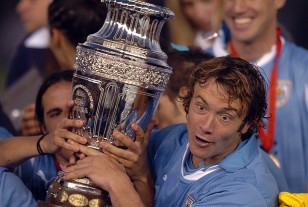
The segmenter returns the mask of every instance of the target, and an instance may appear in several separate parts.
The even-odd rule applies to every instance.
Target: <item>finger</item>
[[[115,138],[123,144],[123,145],[132,150],[134,150],[134,142],[131,138],[116,130],[115,130],[112,135]]]
[[[86,146],[80,145],[79,146],[80,151],[82,154],[79,156],[82,156],[83,153],[86,157],[87,156],[89,156],[102,155],[103,153],[99,151]],[[85,157],[81,157],[80,158],[80,159],[83,158],[82,159]]]
[[[133,124],[132,122],[131,127],[135,132],[136,136],[136,142],[138,142],[142,144],[144,140],[144,132],[142,128],[138,125],[134,123]]]
[[[35,111],[35,104],[31,104],[27,105],[24,109],[24,112],[31,111]]]
[[[108,152],[105,152],[106,156],[107,155],[118,162],[119,163],[120,163],[126,167],[130,168],[132,163],[130,160],[127,160],[121,157],[120,157]]]
[[[74,104],[74,100],[69,100],[67,103],[67,107],[70,108],[72,108],[73,107],[75,103]]]
[[[156,124],[156,121],[155,120],[151,120],[148,125],[145,131],[144,136],[144,142],[148,143],[149,137]]]
[[[58,124],[58,128],[62,128],[66,129],[71,128],[81,128],[84,124],[85,123],[81,120],[73,119],[66,119],[68,118],[65,119],[61,122]]]
[[[75,153],[71,156],[70,156],[69,160],[69,164],[72,165],[76,164],[76,163],[78,159],[78,158],[75,154]]]
[[[85,144],[87,143],[87,139],[84,137],[78,135],[65,129],[59,129],[55,131],[56,136],[60,139],[55,139],[57,140],[64,141],[62,140],[66,141],[65,140],[69,139],[75,142],[76,144],[76,142],[81,144]]]
[[[112,145],[113,144],[105,143],[107,142],[102,142],[101,145],[102,148],[104,153],[108,154],[112,154],[118,157],[129,160],[134,159],[131,157],[134,157],[134,153],[128,150],[125,150]]]
[[[26,120],[23,120],[22,125],[22,127],[27,128],[38,128],[38,123],[36,119],[30,119]]]
[[[23,115],[22,120],[36,120],[35,113],[35,111],[24,111]]]
[[[64,171],[66,174],[64,178],[64,179],[68,180],[78,178],[82,178],[87,176],[87,169],[89,168],[87,163],[83,162],[77,161],[78,162],[74,165],[68,167],[64,169]]]

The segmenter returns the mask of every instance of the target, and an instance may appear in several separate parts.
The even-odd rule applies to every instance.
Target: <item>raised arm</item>
[[[32,157],[39,155],[38,148],[38,141],[43,136],[26,136],[24,137],[15,137],[3,140],[0,141],[0,166],[11,167],[15,167],[23,161]],[[79,151],[78,147],[73,145],[66,144],[66,139],[70,139],[75,140],[81,143],[86,143],[86,139],[79,136],[67,130],[72,127],[80,127],[83,125],[82,121],[66,119],[60,123],[55,131],[44,136],[39,143],[39,147],[40,147],[43,153],[49,154],[53,154],[59,151],[63,148],[74,151],[75,152]]]
[[[121,133],[116,131],[113,133],[113,137],[114,137],[123,143],[127,148],[126,150],[121,149],[109,144],[102,142],[101,145],[103,149],[103,152],[107,154],[125,166],[126,171],[128,175],[134,184],[135,189],[139,194],[142,199],[143,203],[147,206],[153,206],[154,200],[154,187],[152,175],[149,168],[147,158],[147,153],[148,139],[151,132],[156,122],[151,121],[148,126],[145,132],[143,131],[141,127],[136,124],[131,124],[132,129],[136,132],[136,140],[134,141],[128,137]]]

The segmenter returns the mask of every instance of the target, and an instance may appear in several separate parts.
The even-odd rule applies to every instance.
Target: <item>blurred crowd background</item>
[[[26,32],[22,25],[16,12],[16,7],[18,0],[12,0],[10,1],[0,1],[0,43],[1,47],[0,52],[0,95],[3,90],[7,73],[8,68],[18,44],[22,39],[25,36]],[[308,0],[288,0],[286,4],[282,9],[279,14],[279,22],[289,31],[291,36],[296,44],[308,49]],[[153,2],[158,1],[159,0],[153,0]]]

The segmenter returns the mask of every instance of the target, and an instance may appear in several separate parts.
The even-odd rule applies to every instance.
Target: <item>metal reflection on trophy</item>
[[[109,142],[119,147],[124,147],[121,143],[112,137],[113,130],[118,130],[134,139],[135,135],[129,124],[135,122],[145,130],[156,108],[160,97],[166,86],[172,71],[166,62],[167,58],[166,54],[162,52],[159,43],[160,32],[166,20],[175,16],[168,8],[156,6],[151,4],[134,0],[103,0],[108,8],[108,13],[104,24],[98,32],[88,36],[87,41],[77,47],[75,66],[76,71],[74,75],[72,92],[75,103],[70,118],[83,120],[85,124],[82,129],[73,129],[74,132],[88,139],[87,146],[99,150],[101,141]],[[98,187],[87,178],[77,179],[69,182],[62,179],[63,175],[59,175],[49,188],[47,203],[42,201],[40,206],[66,206],[105,207],[112,206],[107,192]]]
[[[130,126],[133,121],[145,129],[157,106],[159,98],[166,86],[171,72],[171,68],[166,63],[167,56],[161,51],[159,43],[159,35],[163,25],[168,18],[173,17],[173,13],[166,8],[155,6],[147,3],[135,1],[125,1],[107,0],[108,12],[105,23],[100,31],[88,37],[87,41],[77,47],[77,53],[75,65],[76,71],[73,82],[73,97],[75,104],[72,114],[72,118],[83,119],[86,125],[81,129],[76,129],[75,132],[80,135],[88,138],[88,146],[99,150],[100,141],[107,141],[121,147],[121,143],[119,143],[112,136],[113,130],[119,130],[134,139],[134,133]]]

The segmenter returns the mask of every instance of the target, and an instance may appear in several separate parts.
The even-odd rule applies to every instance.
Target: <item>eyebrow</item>
[[[237,109],[230,107],[224,107],[222,111],[233,111],[237,114],[239,114],[239,111]],[[199,95],[197,97],[196,95],[196,100],[198,98],[202,100],[206,105],[208,105],[205,99]]]
[[[63,112],[63,109],[59,108],[53,108],[49,110],[48,110],[46,114],[46,115],[50,116],[49,115],[55,112]]]

